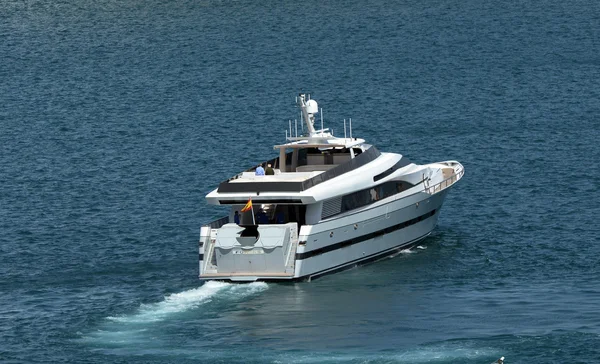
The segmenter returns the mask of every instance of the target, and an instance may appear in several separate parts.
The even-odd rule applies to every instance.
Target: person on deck
[[[265,175],[265,171],[263,167],[259,164],[256,169],[255,171],[255,175],[260,176],[258,175],[263,176]]]
[[[275,174],[274,170],[271,165],[272,164],[267,164],[267,169],[266,167],[265,174],[268,175],[273,175]]]
[[[260,224],[265,224],[269,223],[269,219],[268,216],[265,211],[261,209],[258,213],[256,219]]]

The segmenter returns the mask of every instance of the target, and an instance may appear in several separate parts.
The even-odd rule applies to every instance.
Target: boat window
[[[315,155],[316,156],[321,156],[321,152],[319,149],[315,148],[304,148],[298,150],[298,166],[302,166],[311,164],[309,160],[313,159]]]
[[[367,205],[394,195],[404,191],[414,186],[413,184],[405,181],[391,181],[366,189],[349,194],[342,197],[341,212],[352,210]]]
[[[308,189],[318,184],[328,180],[365,165],[379,157],[381,154],[375,147],[371,146],[371,147],[361,154],[361,155],[324,172],[306,181],[302,182],[303,190]]]
[[[297,222],[301,227],[305,222],[306,206],[304,205],[271,204],[261,204],[255,206],[254,211],[256,224],[284,224],[290,222]]]

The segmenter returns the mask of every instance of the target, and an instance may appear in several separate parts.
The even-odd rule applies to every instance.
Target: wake
[[[145,346],[149,342],[156,342],[153,332],[156,328],[157,322],[182,320],[185,314],[208,304],[216,299],[220,301],[233,302],[257,294],[269,288],[265,282],[255,282],[247,284],[236,284],[212,281],[208,281],[200,287],[181,292],[168,295],[160,302],[146,304],[142,304],[133,313],[106,317],[106,321],[93,332],[82,335],[80,340],[85,343],[96,345],[107,345],[119,347],[132,345]]]
[[[116,322],[133,323],[150,323],[164,320],[173,315],[198,308],[200,306],[210,302],[216,297],[223,297],[227,299],[238,299],[246,297],[265,290],[269,287],[263,282],[255,282],[247,284],[236,284],[212,281],[209,281],[200,287],[179,293],[176,293],[166,296],[162,302],[147,304],[141,304],[137,312],[133,314],[113,317],[113,316],[106,317],[108,320]]]
[[[418,245],[418,246],[400,250],[395,253],[388,256],[386,258],[392,259],[400,255],[407,255],[414,254],[418,252],[418,250],[425,250],[428,248],[425,246]]]

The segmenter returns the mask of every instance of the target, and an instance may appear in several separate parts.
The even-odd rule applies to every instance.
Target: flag
[[[240,219],[241,221],[239,225],[243,227],[254,226],[256,225],[255,219],[253,211],[253,207],[251,198],[250,197],[248,201],[246,204],[241,210],[241,217]]]
[[[252,209],[252,201],[250,198],[247,203],[241,210],[241,212],[246,212]]]

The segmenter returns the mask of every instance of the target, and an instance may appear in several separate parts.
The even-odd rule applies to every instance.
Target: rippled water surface
[[[396,363],[490,363],[503,355],[511,363],[596,363],[600,361],[600,238],[599,217],[600,5],[595,1],[360,1],[258,2],[254,1],[6,0],[0,2],[0,345],[0,362]],[[258,162],[275,156],[272,146],[283,141],[289,120],[299,118],[293,99],[300,92],[310,92],[324,110],[325,124],[340,135],[344,119],[353,118],[353,132],[382,150],[400,152],[419,163],[456,159],[466,167],[466,176],[448,195],[437,229],[420,247],[379,262],[303,284],[234,284],[197,281],[197,239],[200,225],[222,215],[224,210],[206,205],[203,196],[221,181]]]

